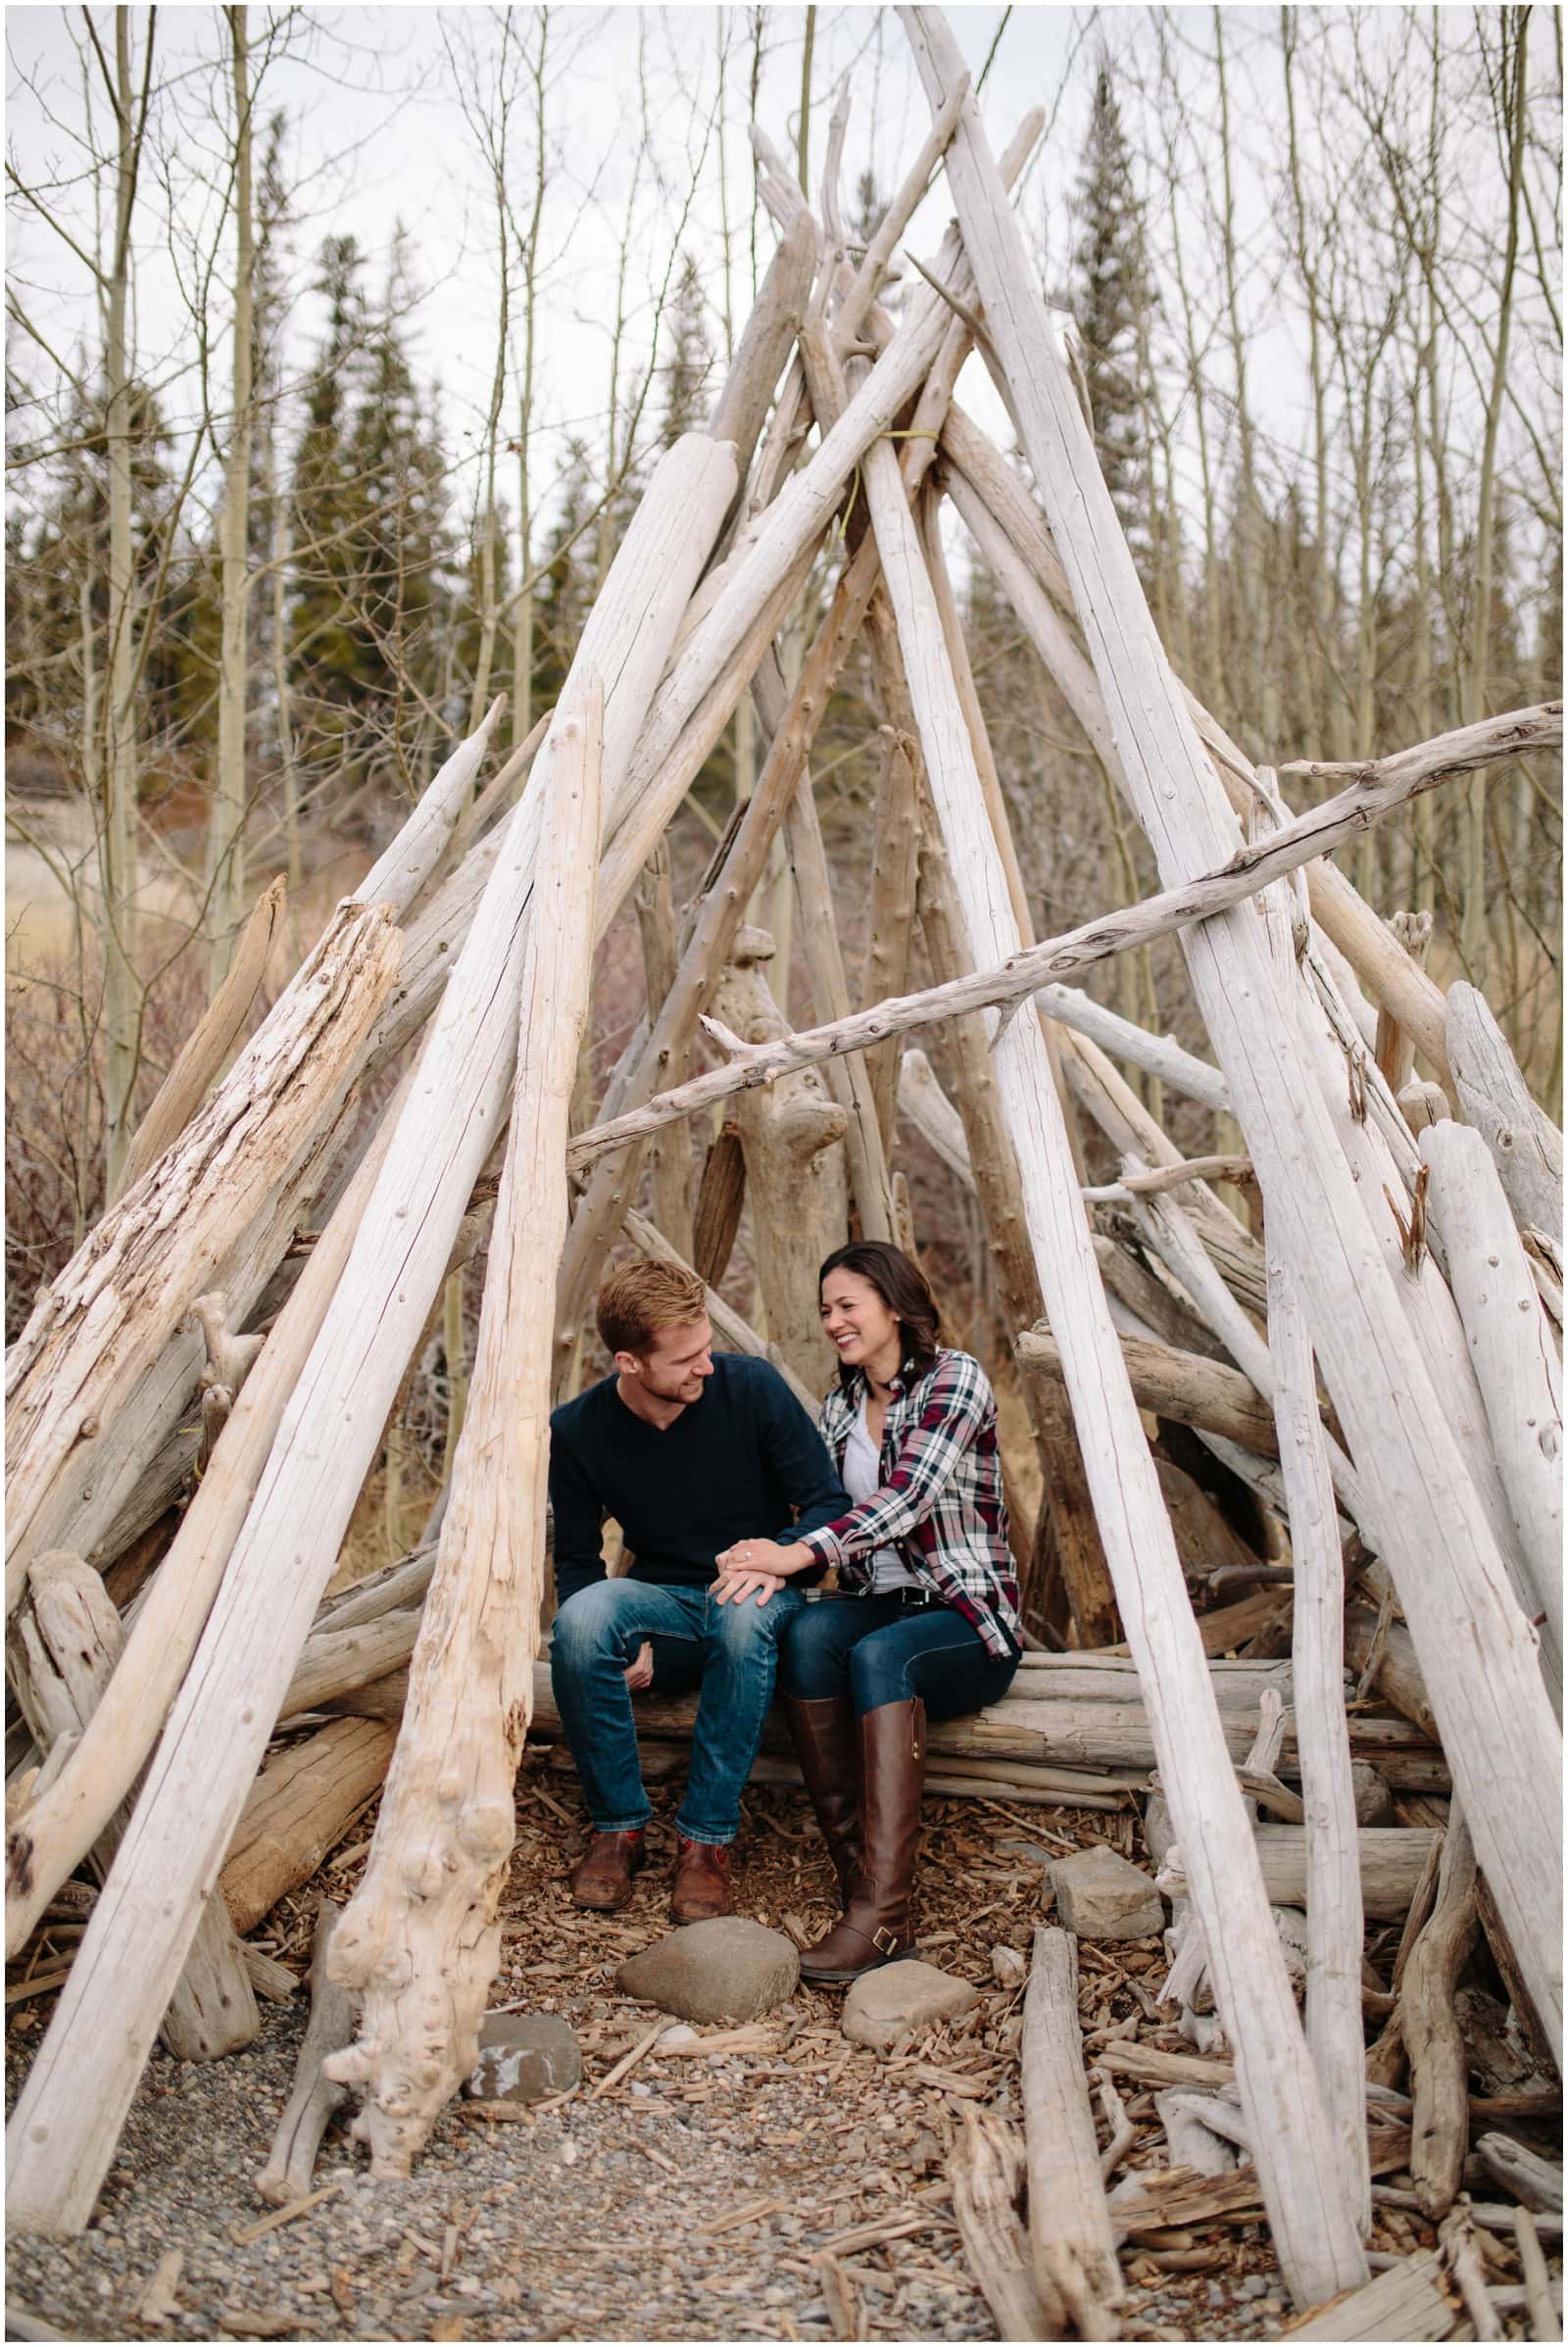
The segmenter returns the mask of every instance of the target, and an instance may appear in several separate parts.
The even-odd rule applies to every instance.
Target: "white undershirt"
[[[846,1491],[857,1505],[868,1498],[881,1487],[879,1459],[867,1426],[866,1399],[864,1394],[847,1442],[841,1477]],[[871,1593],[919,1585],[893,1548],[881,1547],[872,1554]]]

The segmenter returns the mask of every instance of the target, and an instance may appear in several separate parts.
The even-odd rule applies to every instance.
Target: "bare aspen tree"
[[[1475,571],[1468,655],[1462,670],[1461,717],[1470,722],[1485,713],[1489,688],[1499,426],[1506,383],[1520,236],[1522,180],[1526,113],[1526,75],[1531,7],[1497,11],[1495,52],[1489,50],[1485,16],[1477,16],[1477,32],[1494,101],[1497,133],[1506,162],[1507,213],[1478,486]],[[1486,990],[1489,954],[1486,845],[1487,777],[1483,772],[1470,779],[1465,826],[1460,949],[1473,983]]]
[[[220,627],[218,756],[208,831],[206,870],[211,930],[209,987],[214,992],[226,972],[245,908],[245,852],[249,608],[248,544],[251,505],[253,321],[255,232],[252,196],[252,92],[247,7],[242,4],[224,8],[232,84],[234,264],[232,341],[231,420],[225,459],[220,528]]]

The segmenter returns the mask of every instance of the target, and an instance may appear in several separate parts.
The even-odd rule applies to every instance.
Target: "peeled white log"
[[[228,970],[200,1020],[185,1042],[135,1131],[121,1173],[110,1194],[110,1204],[135,1184],[166,1148],[179,1136],[225,1061],[264,977],[287,891],[281,875],[270,883],[254,905],[235,943]]]
[[[474,2067],[486,1997],[501,1956],[499,1905],[514,1838],[513,1785],[529,1716],[533,1662],[543,1591],[552,1373],[552,1302],[567,1216],[564,1146],[591,982],[604,700],[598,676],[575,662],[533,786],[544,798],[544,827],[518,999],[517,1069],[469,1394],[435,1567],[414,1653],[402,1728],[363,1879],[337,1928],[328,1960],[329,1977],[361,1993],[356,2043],[323,2061],[326,2076],[362,2089],[354,2133],[370,2147],[372,2174],[406,2176],[441,2110]]]
[[[1515,1059],[1484,997],[1472,986],[1456,981],[1446,997],[1446,1035],[1449,1062],[1464,1115],[1483,1135],[1518,1222],[1554,1237],[1561,1229],[1563,1206],[1563,1137],[1532,1099]]]
[[[389,1115],[314,1248],[220,1439],[212,1460],[129,1632],[123,1655],[67,1766],[7,1837],[7,1949],[13,1953],[34,1927],[48,1901],[96,1839],[151,1751],[205,1624],[214,1595],[255,1491],[289,1396],[310,1352],[348,1256],[391,1134]]]
[[[130,2101],[158,2015],[187,1946],[201,1885],[220,1861],[326,1580],[411,1349],[422,1328],[473,1187],[501,1126],[516,1046],[515,1010],[542,793],[530,792],[512,818],[480,909],[445,993],[350,1261],[293,1394],[187,1683],[175,1704],[131,1827],[74,1971],[12,2120],[11,2204],[18,2221],[67,2232],[84,2226]],[[612,726],[625,758],[723,507],[733,469],[726,455],[701,444],[707,497],[693,506],[689,442],[664,457],[621,546],[579,646],[578,662],[615,677],[606,708],[606,769]],[[93,2056],[113,2036],[113,2062]]]
[[[1229,1091],[1221,1071],[1182,1048],[1172,1036],[1156,1036],[1094,1001],[1081,989],[1053,984],[1040,990],[1035,1000],[1054,1019],[1098,1043],[1108,1053],[1156,1076],[1162,1084],[1218,1111],[1229,1111]]]
[[[1037,2285],[1046,2308],[1061,2306],[1085,2340],[1115,2340],[1123,2287],[1100,2164],[1095,2123],[1084,2074],[1078,2008],[1077,1943],[1071,1933],[1037,1926],[1024,2012],[1020,2066],[1020,2096],[1024,2112],[1030,2235]]]
[[[1357,1817],[1344,1697],[1343,1569],[1333,1487],[1318,1403],[1312,1353],[1296,1277],[1281,1259],[1270,1257],[1269,1342],[1281,1463],[1289,1503],[1294,1575],[1293,1648],[1296,1687],[1295,1719],[1301,1778],[1307,1858],[1305,2029],[1362,2235],[1371,2229],[1371,2183],[1366,2141],[1365,2055],[1361,1999],[1363,1925],[1357,1846]]]
[[[1274,1414],[1249,1379],[1217,1362],[1152,1341],[1123,1335],[1119,1342],[1138,1405],[1177,1423],[1217,1431],[1246,1447],[1270,1455],[1277,1450]],[[1019,1360],[1054,1376],[1061,1376],[1061,1348],[1050,1335],[1036,1330],[1021,1338],[1016,1348]]]
[[[275,2132],[266,2166],[257,2178],[257,2193],[272,2206],[285,2207],[309,2193],[318,2150],[331,2117],[346,2099],[347,2089],[322,2076],[322,2057],[346,2044],[352,2035],[353,2008],[349,1995],[328,1980],[326,1963],[331,1936],[341,1910],[324,1900],[318,1910],[314,1933],[310,1974],[311,2015],[297,2060],[294,2086]]]
[[[78,1739],[101,1699],[124,1646],[123,1625],[98,1575],[74,1556],[53,1550],[33,1562],[7,1640],[22,1647],[26,1669],[13,1673],[23,1710],[43,1752],[53,1753],[66,1738]],[[175,2059],[203,2062],[239,2049],[253,2040],[260,2027],[257,2006],[233,1926],[220,1897],[210,1896],[160,2030]],[[102,1880],[130,1816],[127,1802],[109,1821],[91,1851],[94,1873]]]
[[[1407,1913],[1436,1836],[1430,1829],[1370,1828],[1359,1831],[1356,1843],[1363,1905],[1367,1917],[1380,1921],[1401,1921]],[[1308,1866],[1305,1828],[1286,1825],[1263,1825],[1256,1830],[1256,1850],[1271,1904],[1308,1911]],[[1172,1900],[1192,1897],[1185,1845],[1171,1844],[1155,1879],[1162,1895]]]
[[[885,1037],[983,1008],[1015,1004],[1054,979],[1071,976],[1116,954],[1203,923],[1250,898],[1274,881],[1357,836],[1370,821],[1382,820],[1407,802],[1390,788],[1374,806],[1348,794],[1237,849],[1209,872],[974,972],[796,1034],[784,1043],[760,1048],[657,1098],[641,1110],[607,1120],[574,1138],[567,1155],[571,1170],[580,1170],[606,1152],[792,1068],[868,1048]],[[455,920],[438,934],[432,929],[427,958],[462,929]]]
[[[1359,1475],[1375,1499],[1378,1525],[1444,1731],[1445,1747],[1481,1860],[1546,2025],[1561,2045],[1561,1736],[1541,1681],[1533,1637],[1512,1592],[1478,1496],[1456,1457],[1431,1379],[1410,1345],[1393,1281],[1378,1253],[1367,1214],[1283,1017],[1259,922],[1233,914],[1188,931],[1183,941],[1196,994],[1260,1179],[1272,1233],[1302,1284],[1320,1363]],[[1223,859],[1237,829],[1166,662],[1074,393],[1054,351],[1014,220],[993,181],[972,103],[964,111],[947,165],[992,336],[1019,405],[1024,443],[1112,717],[1128,782],[1167,883]],[[1292,2292],[1309,2303],[1365,2270],[1338,2211],[1307,2256],[1304,2178],[1289,2196],[1268,2190],[1270,2128],[1258,2126],[1260,2173]],[[952,37],[935,12],[911,11],[922,71],[939,104],[955,73]],[[1243,2014],[1222,1992],[1221,2010],[1234,2035]],[[1238,2041],[1239,2069],[1247,2091],[1252,2064]]]
[[[1429,1212],[1445,1233],[1451,1284],[1485,1406],[1499,1470],[1527,1566],[1533,1608],[1545,1617],[1542,1625],[1544,1659],[1560,1694],[1563,1669],[1563,1542],[1561,1366],[1505,1194],[1483,1135],[1468,1126],[1444,1121],[1421,1134],[1421,1154],[1430,1174]]]
[[[7,1606],[14,1603],[55,1480],[77,1445],[95,1442],[132,1386],[154,1363],[195,1296],[208,1289],[233,1239],[283,1184],[318,1130],[334,1119],[370,1021],[390,986],[399,955],[399,938],[385,911],[343,906],[268,1020],[188,1128],[178,1148],[165,1153],[105,1216],[45,1294],[7,1358]]]
[[[843,1140],[848,1120],[815,1069],[798,1071],[770,1087],[742,1097],[737,1119],[743,1150],[760,1286],[767,1329],[796,1376],[804,1382],[824,1368],[818,1268],[829,1252],[842,1243],[848,1220],[848,1191]],[[715,1016],[753,1045],[788,1030],[762,973],[775,949],[766,932],[743,928],[715,997]]]
[[[1025,1015],[1007,1020],[994,1040],[993,1064],[1017,1156],[1028,1224],[1051,1326],[1062,1348],[1068,1394],[1083,1436],[1084,1463],[1118,1604],[1140,1671],[1166,1788],[1190,1829],[1207,1943],[1214,1945],[1224,1917],[1225,2014],[1249,2048],[1241,2059],[1270,2149],[1261,2164],[1284,2264],[1290,2269],[1300,2241],[1301,2270],[1335,2287],[1365,2273],[1351,2220],[1330,2172],[1322,2111],[1209,1683],[1172,1532],[1105,1300],[1039,1023]],[[927,768],[975,956],[984,962],[1017,950],[1018,935],[947,661],[933,598],[889,449],[872,447],[862,472],[899,628]],[[1016,245],[1018,233],[969,99],[947,163],[993,335],[1009,300],[1040,310],[1038,290],[1011,291],[996,282],[966,200],[980,173],[987,202]],[[946,101],[961,70],[947,26],[926,12],[903,12],[922,63],[933,37],[941,42],[944,62],[926,88],[935,108]]]
[[[1042,2304],[1018,2214],[1026,2159],[1015,2130],[997,2114],[964,2105],[960,2136],[948,2157],[947,2170],[955,2213],[970,2270],[993,2314],[1000,2337],[1010,2340],[1052,2339],[1060,2335],[1060,2322],[1048,2316]]]

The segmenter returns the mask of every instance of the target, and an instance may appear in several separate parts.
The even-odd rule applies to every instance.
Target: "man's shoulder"
[[[788,1382],[771,1362],[760,1356],[737,1353],[714,1353],[714,1381],[723,1396],[742,1406],[760,1407],[772,1415],[781,1410],[807,1415]]]
[[[570,1400],[560,1405],[552,1412],[550,1422],[553,1435],[568,1442],[589,1435],[604,1419],[615,1380],[611,1376],[592,1385]]]

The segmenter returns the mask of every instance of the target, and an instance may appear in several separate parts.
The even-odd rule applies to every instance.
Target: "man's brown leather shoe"
[[[678,1856],[670,1907],[672,1918],[681,1925],[727,1916],[733,1912],[730,1881],[731,1845],[708,1845],[678,1836]]]
[[[593,1834],[587,1852],[570,1876],[570,1893],[578,1906],[598,1912],[614,1912],[628,1903],[633,1894],[633,1878],[645,1863],[643,1829]]]

